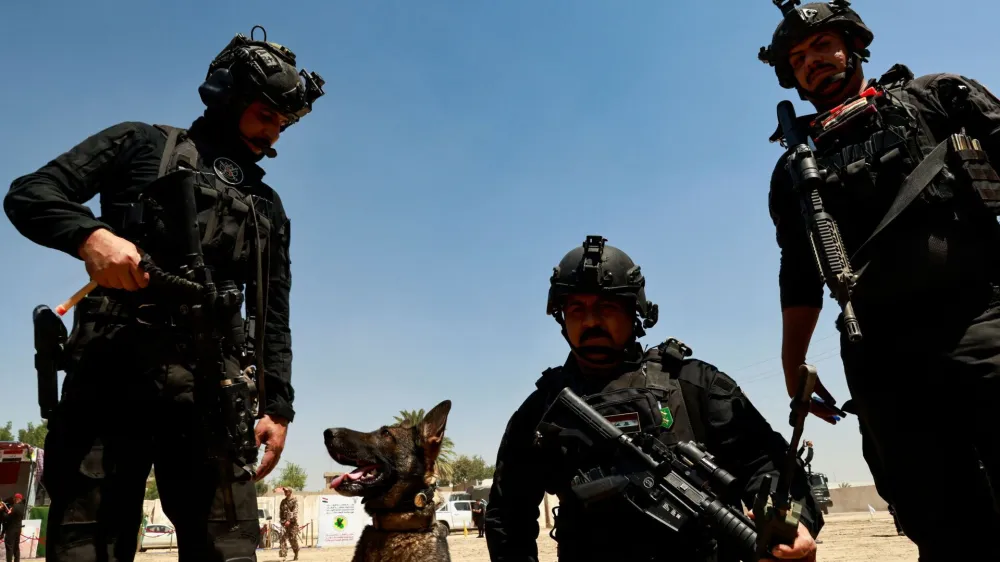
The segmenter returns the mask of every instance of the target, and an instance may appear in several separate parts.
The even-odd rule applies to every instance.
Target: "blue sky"
[[[660,306],[660,322],[644,340],[648,345],[677,336],[700,357],[734,376],[774,427],[788,437],[787,399],[780,373],[780,318],[777,283],[778,252],[766,206],[769,176],[780,149],[766,141],[776,124],[775,105],[784,98],[807,110],[794,93],[778,87],[772,70],[756,60],[780,14],[767,0],[718,2],[553,0],[377,2],[271,2],[93,2],[13,3],[2,11],[7,64],[0,99],[4,137],[0,168],[4,186],[108,125],[128,120],[186,126],[203,110],[196,91],[211,60],[235,34],[259,24],[328,82],[312,114],[286,132],[266,168],[292,219],[292,320],[297,418],[290,428],[284,459],[305,466],[311,489],[322,485],[321,472],[337,468],[322,450],[322,429],[336,425],[373,430],[402,409],[430,408],[445,398],[454,401],[447,431],[461,453],[481,455],[492,463],[506,422],[544,368],[562,363],[568,350],[557,325],[544,311],[548,277],[561,256],[589,234],[602,234],[643,266],[649,297]],[[1000,89],[1000,72],[990,54],[1000,47],[993,25],[1000,8],[988,0],[965,0],[960,11],[926,0],[860,0],[853,3],[876,33],[868,76],[903,61],[917,74],[958,72]],[[35,304],[56,305],[88,281],[81,261],[23,240],[7,221],[0,221],[0,263],[5,263],[0,303],[8,318],[0,328],[2,420],[38,422],[29,317]],[[834,428],[810,417],[804,435],[817,443],[814,466],[837,480],[869,480],[854,418]],[[828,298],[810,355],[827,386],[842,403],[848,396],[834,334],[835,304]]]

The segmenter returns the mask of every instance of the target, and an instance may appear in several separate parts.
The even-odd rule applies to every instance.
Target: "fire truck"
[[[41,474],[43,467],[43,449],[23,443],[0,441],[0,499],[8,503],[16,493],[22,494],[26,508],[49,505],[49,501],[44,488],[41,484]]]

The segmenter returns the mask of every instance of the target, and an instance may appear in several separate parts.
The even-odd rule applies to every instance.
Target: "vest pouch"
[[[254,279],[254,272],[250,266],[255,258],[254,241],[255,234],[262,247],[267,241],[271,223],[265,215],[266,209],[257,209],[259,200],[243,194],[235,188],[217,189],[202,183],[198,195],[198,216],[202,237],[202,249],[207,262],[214,264],[218,269],[227,271],[228,275],[241,280]]]
[[[972,186],[975,194],[982,202],[985,207],[995,216],[1000,215],[1000,177],[990,163],[987,155],[977,140],[962,136],[958,143],[959,146],[952,145],[952,149],[949,153],[951,168],[957,177]]]
[[[244,295],[235,282],[227,280],[216,281],[217,296],[216,300],[217,324],[226,336],[229,345],[235,349],[239,349],[246,343],[246,334],[244,322],[241,313],[241,308],[244,303]]]
[[[839,176],[850,193],[856,197],[864,199],[870,198],[875,191],[876,187],[876,183],[870,168],[869,164],[866,159],[861,159],[845,165],[840,171]]]
[[[184,247],[187,234],[183,223],[185,214],[182,204],[181,194],[183,183],[192,180],[192,172],[187,170],[179,170],[162,176],[143,187],[138,202],[122,209],[123,234],[152,258],[155,264],[167,271],[176,272],[178,267],[187,265]],[[197,180],[195,179],[195,189],[196,199],[198,193]]]
[[[599,393],[587,396],[584,400],[625,434],[643,431],[650,432],[655,428],[659,427],[662,421],[662,415],[659,408],[659,399],[649,389],[628,387]]]
[[[242,196],[236,189],[217,190],[203,183],[198,198],[198,218],[202,235],[201,244],[207,262],[217,264],[236,262],[242,254],[241,250],[246,242],[249,207],[242,201]]]

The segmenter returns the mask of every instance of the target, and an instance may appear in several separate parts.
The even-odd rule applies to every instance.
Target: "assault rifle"
[[[234,479],[233,462],[252,474],[252,466],[257,460],[258,449],[253,431],[253,413],[255,398],[259,409],[263,407],[263,400],[252,377],[255,371],[251,366],[230,378],[225,361],[227,355],[223,346],[236,328],[242,329],[242,322],[235,322],[243,302],[243,295],[232,281],[217,286],[212,277],[212,270],[206,265],[201,244],[201,228],[198,221],[193,170],[181,169],[156,180],[142,195],[144,208],[156,210],[156,218],[151,221],[174,247],[179,243],[183,254],[177,273],[168,272],[158,266],[147,252],[143,254],[140,265],[150,276],[149,287],[177,305],[192,333],[195,343],[195,389],[209,439],[210,457],[217,463],[220,474],[227,522],[233,527],[237,523],[232,487]]]
[[[233,282],[225,282],[218,289],[205,262],[201,244],[201,229],[198,223],[193,171],[183,169],[162,177],[150,185],[141,197],[142,202],[132,208],[127,230],[145,227],[145,233],[140,236],[135,229],[130,234],[143,238],[140,247],[177,250],[178,238],[184,255],[176,274],[157,266],[148,252],[143,254],[139,266],[150,275],[149,289],[179,310],[193,332],[196,352],[195,386],[210,444],[210,455],[220,471],[227,522],[233,527],[237,522],[232,488],[235,474],[230,463],[235,463],[251,474],[259,452],[253,431],[254,409],[262,411],[264,402],[262,384],[255,384],[256,367],[250,366],[230,378],[225,363],[224,341],[233,333],[234,321],[242,305],[242,294]],[[45,305],[39,305],[33,311],[36,371],[38,378],[38,401],[43,419],[49,419],[58,404],[58,387],[57,372],[64,369],[64,346],[67,340],[67,331],[58,315]],[[66,302],[71,306],[85,294],[86,288]],[[155,216],[143,216],[146,210],[155,211]]]
[[[850,343],[862,340],[862,335],[851,301],[853,288],[859,276],[854,273],[842,241],[838,227],[832,216],[826,212],[819,190],[826,180],[826,171],[821,169],[807,141],[808,137],[796,117],[794,107],[790,101],[784,100],[777,105],[777,114],[785,144],[789,151],[786,166],[793,180],[794,189],[799,195],[803,215],[807,225],[809,238],[819,272],[842,310],[844,328]]]
[[[735,480],[734,476],[717,465],[713,457],[694,442],[682,442],[672,451],[652,436],[645,433],[624,434],[571,390],[567,388],[560,392],[537,428],[537,441],[543,445],[582,447],[605,458],[614,459],[613,466],[581,471],[574,480],[573,492],[584,505],[613,498],[622,498],[654,521],[666,528],[678,533],[699,532],[701,527],[708,525],[717,540],[738,552],[743,560],[758,560],[755,553],[758,536],[751,520],[719,499],[713,488],[728,489]]]
[[[706,525],[719,542],[730,547],[745,561],[756,561],[766,557],[777,544],[794,544],[801,519],[802,504],[791,499],[791,484],[799,467],[797,451],[817,376],[814,366],[802,365],[801,385],[791,404],[789,422],[794,431],[785,456],[785,464],[776,483],[770,475],[764,477],[753,507],[753,521],[718,498],[727,495],[736,479],[733,475],[716,464],[713,456],[700,445],[689,441],[679,443],[672,451],[653,436],[642,432],[627,435],[617,428],[570,389],[562,390],[537,427],[536,440],[543,445],[553,444],[564,450],[583,448],[591,454],[612,460],[609,467],[600,467],[580,472],[574,479],[573,493],[585,505],[613,498],[622,498],[655,522],[674,532],[685,533]]]

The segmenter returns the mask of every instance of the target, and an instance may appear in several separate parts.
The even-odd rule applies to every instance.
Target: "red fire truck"
[[[41,485],[41,474],[43,467],[43,450],[24,443],[0,441],[0,500],[9,501],[17,493],[22,494],[27,508],[48,505],[49,501],[44,489]]]

